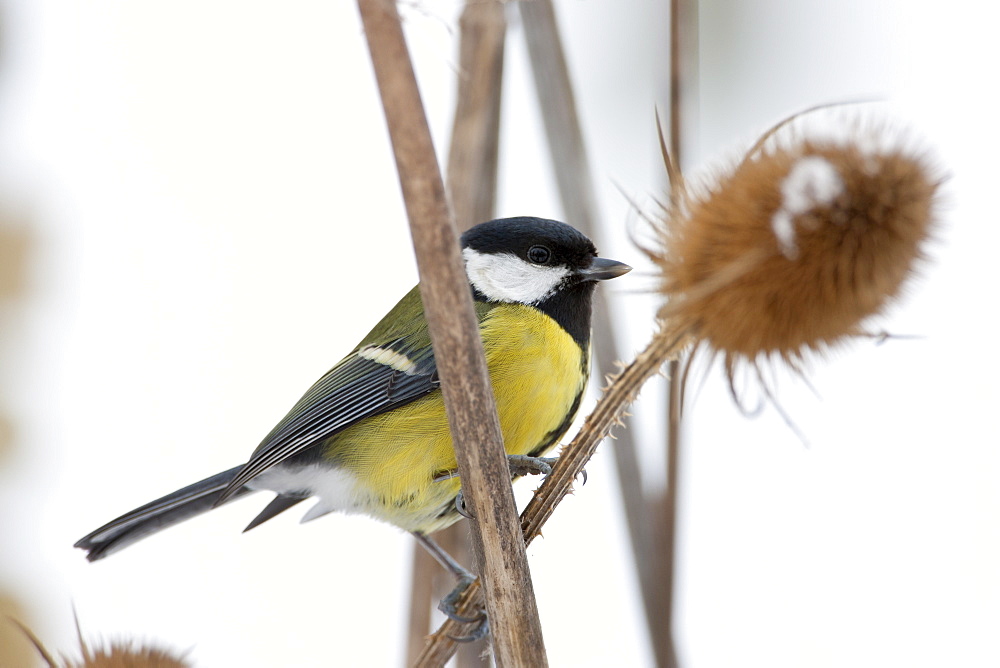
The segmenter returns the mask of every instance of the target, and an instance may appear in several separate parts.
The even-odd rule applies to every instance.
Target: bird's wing
[[[414,287],[369,334],[354,351],[318,380],[262,442],[219,499],[221,503],[257,475],[362,420],[405,405],[437,389],[440,383],[418,290]],[[487,309],[477,304],[481,318]]]
[[[363,350],[353,354],[335,367],[318,381],[261,443],[229,487],[234,491],[264,471],[364,419],[404,405],[438,388],[438,380],[433,355],[428,352],[422,361],[414,364],[415,369],[410,372],[403,371],[383,362],[363,357]],[[407,355],[387,346],[377,351],[393,351],[387,354]]]

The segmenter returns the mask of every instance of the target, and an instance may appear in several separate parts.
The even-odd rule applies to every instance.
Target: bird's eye
[[[540,245],[536,245],[528,248],[527,256],[530,261],[537,264],[544,264],[549,261],[551,254],[548,248]]]

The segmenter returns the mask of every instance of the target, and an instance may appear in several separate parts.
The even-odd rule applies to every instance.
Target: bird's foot
[[[558,458],[539,457],[535,457],[524,455],[512,455],[508,454],[507,457],[510,470],[512,477],[516,477],[526,475],[541,475],[546,476],[551,473],[552,467],[558,460]],[[586,470],[582,470],[579,475],[582,479],[582,484],[585,485],[588,478]]]
[[[460,576],[458,585],[444,598],[439,602],[438,609],[450,619],[465,624],[475,624],[471,632],[463,636],[449,636],[453,641],[463,643],[474,642],[485,637],[490,634],[488,619],[485,609],[480,608],[473,615],[461,614],[458,609],[458,603],[467,588],[475,581],[476,577],[470,574]]]
[[[557,458],[535,457],[524,455],[507,454],[507,458],[509,467],[512,477],[527,475],[546,475],[550,474]]]
[[[438,604],[438,609],[452,620],[465,624],[476,624],[468,635],[451,638],[457,642],[471,642],[487,636],[490,632],[485,609],[480,607],[469,611],[459,611],[458,604],[465,591],[478,578],[463,567],[429,537],[422,532],[416,531],[412,534],[417,540],[439,564],[455,576],[458,581],[457,586]]]

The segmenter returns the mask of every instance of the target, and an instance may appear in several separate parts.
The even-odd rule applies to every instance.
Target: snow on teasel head
[[[860,321],[881,311],[901,290],[934,226],[940,178],[923,153],[891,128],[863,128],[859,122],[849,122],[837,136],[809,138],[810,132],[789,126],[792,117],[765,134],[736,167],[699,193],[688,190],[667,158],[673,186],[655,247],[647,250],[661,270],[661,291],[668,300],[658,315],[670,333],[681,332],[724,356],[730,379],[740,361],[757,368],[762,360],[780,358],[794,368],[808,351],[821,352],[848,337],[863,334]]]

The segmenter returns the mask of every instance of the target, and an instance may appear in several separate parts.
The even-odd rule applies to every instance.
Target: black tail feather
[[[284,511],[309,498],[308,496],[282,495],[278,495],[256,516],[244,530],[246,532],[256,527]]]
[[[223,491],[243,467],[241,465],[183,488],[133,510],[111,521],[79,540],[74,546],[86,550],[88,560],[95,561],[132,544],[145,537],[214,508]],[[254,491],[242,486],[227,502]]]

